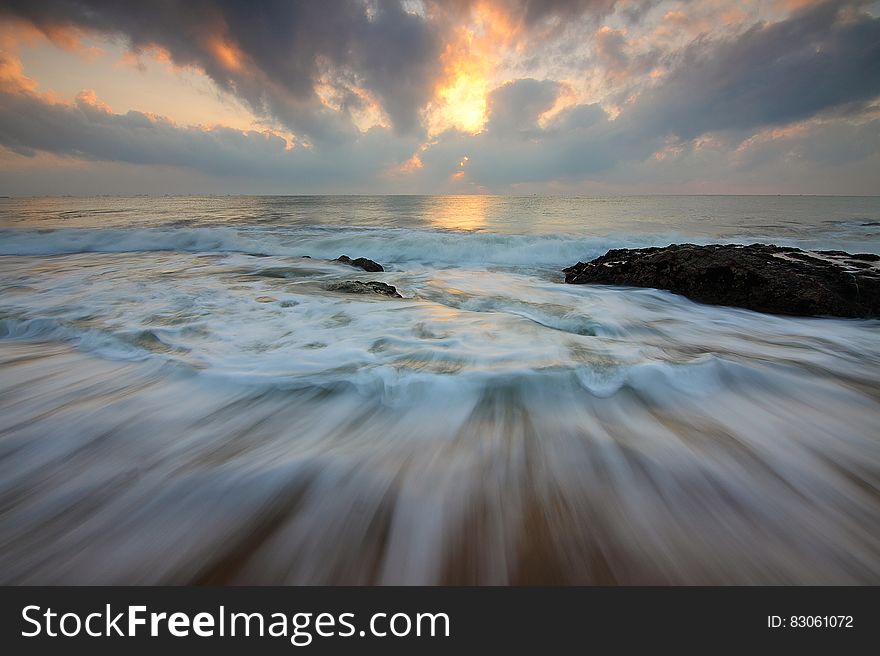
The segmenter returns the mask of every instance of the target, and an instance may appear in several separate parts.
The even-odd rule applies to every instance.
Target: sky
[[[410,193],[465,194],[880,194],[880,2],[859,0],[307,0],[300,1],[170,0],[159,2],[96,0],[0,0],[0,191],[1,195]]]

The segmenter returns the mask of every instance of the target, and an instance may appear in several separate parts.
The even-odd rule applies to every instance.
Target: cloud
[[[635,104],[621,116],[622,125],[635,136],[673,134],[683,139],[691,139],[711,131],[746,130],[801,120],[834,107],[868,101],[880,94],[880,20],[852,11],[860,4],[830,0],[807,8],[782,21],[768,25],[757,25],[734,39],[717,42],[696,41],[686,49],[677,66],[655,87],[643,93]]]
[[[503,20],[522,40],[533,34],[543,40],[584,16],[596,21],[613,12],[618,0],[506,0],[398,2],[393,0],[335,0],[330,6],[322,0],[267,0],[256,5],[248,0],[168,0],[158,3],[97,0],[7,0],[0,4],[0,16],[25,21],[57,40],[67,34],[87,31],[125,38],[134,53],[159,48],[178,66],[196,66],[210,76],[219,87],[239,96],[256,114],[279,121],[303,139],[314,142],[351,140],[358,136],[351,112],[359,110],[365,95],[373,96],[399,135],[422,131],[422,111],[436,95],[438,78],[443,72],[442,53],[462,25],[481,12],[495,22]],[[344,102],[327,103],[328,94]]]
[[[526,25],[533,26],[543,21],[552,20],[562,22],[576,19],[585,14],[589,14],[597,19],[601,18],[611,13],[617,3],[615,0],[513,0],[505,4],[517,13],[521,15]]]
[[[604,69],[613,75],[626,70],[629,65],[629,57],[626,51],[626,39],[624,34],[621,30],[617,30],[604,26],[594,34],[595,49],[597,58]]]
[[[853,165],[870,161],[880,148],[874,109],[865,106],[880,95],[880,20],[858,11],[859,3],[824,2],[809,6],[776,23],[756,26],[735,38],[700,39],[691,44],[665,75],[624,103],[616,117],[596,103],[569,106],[542,127],[534,126],[534,117],[551,102],[553,84],[521,79],[493,91],[493,116],[486,133],[470,138],[449,134],[422,156],[421,176],[439,176],[462,151],[471,155],[466,176],[475,185],[497,189],[526,184],[637,180],[641,186],[653,180],[669,180],[678,185],[707,174],[709,161],[720,174],[742,177],[750,161],[767,179],[785,180],[770,164],[781,168],[796,160],[804,178],[827,179],[829,160]],[[864,191],[871,191],[870,181],[878,176],[862,173],[857,177]],[[773,134],[772,127],[800,124],[795,132]],[[528,139],[510,138],[527,128]],[[705,149],[715,134],[716,151]],[[766,135],[750,145],[745,143],[756,135]],[[820,121],[803,123],[813,117],[826,117]]]
[[[880,152],[880,116],[852,122],[836,120],[824,121],[808,121],[787,126],[783,128],[773,128],[761,131],[738,145],[732,156],[738,169],[746,169],[782,160],[789,161],[806,161],[825,167],[837,167],[862,160]],[[875,171],[875,177],[880,183],[880,172]]]
[[[270,132],[242,131],[223,127],[203,128],[177,125],[166,118],[135,111],[115,113],[90,91],[81,92],[73,103],[54,102],[25,87],[0,90],[0,145],[19,155],[31,157],[40,152],[89,161],[121,162],[130,164],[183,167],[208,175],[270,180],[304,191],[315,185],[322,189],[329,185],[356,185],[374,181],[378,170],[407,157],[415,142],[398,138],[381,127],[369,131],[343,148],[328,146],[320,151],[299,147],[292,148],[286,139]]]
[[[287,127],[313,141],[351,139],[358,135],[347,113],[326,106],[315,89],[319,81],[349,92],[354,84],[371,90],[400,133],[414,130],[418,123],[418,111],[431,97],[439,46],[438,36],[423,17],[406,11],[396,2],[363,3],[356,0],[336,0],[331,7],[316,0],[262,2],[257,8],[251,2],[227,0],[171,0],[159,3],[124,3],[95,0],[11,0],[0,5],[0,13],[24,19],[47,32],[69,28],[125,36],[135,52],[157,46],[166,51],[176,65],[202,68],[220,87],[242,97],[256,113],[282,121]]]
[[[504,84],[491,92],[488,99],[489,119],[487,130],[496,136],[514,133],[524,133],[536,130],[539,117],[552,108],[563,87],[560,83],[550,80],[520,79]]]
[[[26,158],[43,152],[93,162],[121,162],[137,166],[180,167],[208,176],[267,181],[289,191],[353,190],[420,192],[475,190],[507,191],[529,185],[628,184],[631,191],[665,183],[699,189],[699,178],[792,182],[772,168],[796,162],[803,179],[829,179],[828,169],[836,161],[869,191],[870,173],[853,173],[875,161],[880,144],[875,103],[880,91],[880,24],[858,0],[809,3],[770,22],[691,35],[682,49],[650,40],[654,25],[636,23],[668,15],[667,5],[687,9],[687,5],[652,3],[639,10],[638,3],[497,0],[488,10],[486,2],[339,2],[331,12],[315,2],[250,4],[202,0],[147,5],[80,0],[6,1],[0,11],[57,34],[67,28],[125,35],[134,50],[160,46],[177,65],[201,67],[219,86],[246,100],[256,112],[280,121],[296,134],[296,148],[276,131],[261,132],[182,126],[160,116],[136,111],[116,113],[88,90],[69,103],[40,93],[14,58],[0,59],[0,145]],[[464,90],[478,89],[486,109],[473,131],[454,123],[425,136],[424,113],[438,94],[445,43],[479,37],[453,27],[471,19],[476,10],[485,22],[503,11],[504,29],[516,57],[540,60],[552,33],[589,24],[586,62],[568,78],[519,75],[491,82],[480,66],[466,67]],[[617,75],[619,94],[572,94],[573,84],[590,89]],[[650,76],[655,65],[662,65],[663,75]],[[484,52],[471,48],[472,59]]]

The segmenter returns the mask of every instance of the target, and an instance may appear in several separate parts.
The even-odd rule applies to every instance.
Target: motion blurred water
[[[880,582],[880,322],[779,317],[699,304],[656,290],[562,285],[561,268],[614,248],[694,242],[763,242],[880,253],[880,198],[769,197],[519,198],[499,197],[233,197],[229,198],[0,199],[0,582],[9,583],[692,584]],[[404,299],[347,295],[327,290],[342,280],[379,280],[396,286]],[[387,272],[372,274],[328,261],[341,254],[378,260]]]

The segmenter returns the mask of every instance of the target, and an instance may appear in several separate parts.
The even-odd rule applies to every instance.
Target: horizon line
[[[880,198],[880,194],[831,194],[757,193],[671,193],[601,194],[594,195],[569,193],[493,194],[404,193],[369,193],[340,192],[336,193],[239,193],[231,194],[189,193],[147,193],[125,194],[30,194],[26,195],[0,194],[0,201],[9,200],[51,198],[72,198],[76,199],[99,198],[257,198],[265,197],[282,198],[351,197],[447,197],[453,198],[474,197],[501,198],[577,198],[592,199],[623,198],[680,197],[742,197],[837,198]]]

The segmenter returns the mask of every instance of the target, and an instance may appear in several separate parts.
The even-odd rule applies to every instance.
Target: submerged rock
[[[345,282],[335,283],[328,286],[328,290],[346,293],[359,294],[377,294],[397,298],[402,298],[394,286],[384,283],[376,281],[363,282],[361,281],[343,281]]]
[[[362,269],[368,272],[382,272],[385,270],[381,265],[374,261],[363,257],[352,259],[345,255],[341,255],[341,256],[332,261],[342,263]]]
[[[657,288],[674,292],[702,303],[740,307],[768,313],[802,316],[832,316],[856,318],[880,317],[880,256],[869,254],[851,254],[840,251],[804,251],[799,249],[760,244],[742,245],[710,245],[676,244],[661,248],[615,249],[587,263],[580,262],[564,270],[566,284],[602,284]]]

